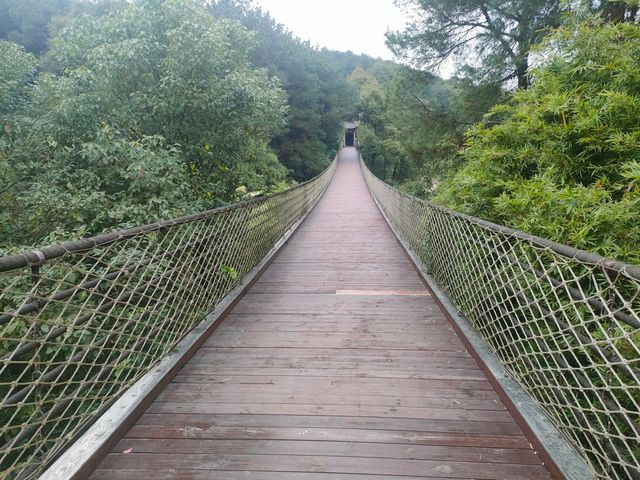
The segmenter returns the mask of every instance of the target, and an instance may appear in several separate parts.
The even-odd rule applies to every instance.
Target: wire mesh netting
[[[371,192],[395,228],[418,256],[439,285],[485,340],[509,372],[531,395],[582,455],[600,478],[640,479],[640,268],[620,263],[493,224],[440,207],[408,195],[386,184],[374,176],[361,161],[365,178]]]
[[[313,180],[277,194],[202,213],[0,259],[0,445],[0,478],[34,478],[100,414],[128,388],[155,365],[233,289],[252,268],[257,265],[291,227],[309,211],[328,185],[336,166],[335,160],[328,169]]]

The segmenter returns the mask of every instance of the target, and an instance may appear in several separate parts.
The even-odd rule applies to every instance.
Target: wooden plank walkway
[[[336,175],[323,199],[245,297],[95,471],[92,480],[136,479],[365,480],[424,478],[531,479],[551,477],[544,465],[418,276],[367,191],[353,147],[343,150]]]

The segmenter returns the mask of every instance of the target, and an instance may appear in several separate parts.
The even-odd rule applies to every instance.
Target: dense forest
[[[336,151],[344,120],[360,119],[359,138],[363,156],[376,175],[410,193],[477,216],[564,243],[634,263],[640,262],[640,49],[637,1],[539,0],[468,1],[395,0],[408,16],[405,29],[387,34],[387,43],[400,63],[316,48],[297,38],[248,0],[20,0],[0,0],[0,175],[0,253],[93,234],[215,207],[284,188],[319,174]],[[437,73],[451,71],[447,79]]]
[[[398,4],[419,15],[409,22],[404,31],[387,34],[389,48],[414,68],[407,67],[390,80],[379,77],[374,70],[357,70],[349,78],[358,85],[363,119],[360,138],[363,156],[377,175],[413,194],[470,214],[572,246],[636,264],[640,263],[640,52],[640,26],[638,22],[638,2],[609,1],[602,2],[545,0],[485,2],[396,0]],[[457,68],[449,80],[430,73],[444,64]]]
[[[187,0],[91,1],[75,0],[38,0],[19,2],[0,0],[0,173],[4,180],[0,194],[0,252],[89,235],[207,209],[285,188],[293,182],[309,179],[323,170],[337,149],[343,121],[354,109],[355,90],[345,77],[355,66],[373,64],[371,58],[316,49],[296,38],[266,14],[245,2],[223,1],[206,3]]]

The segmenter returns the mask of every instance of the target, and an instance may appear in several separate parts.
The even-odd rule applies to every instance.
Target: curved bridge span
[[[423,478],[552,478],[549,470],[503,399],[421,277],[379,211],[366,186],[354,147],[342,151],[336,173],[323,198],[256,282],[213,333],[95,469],[91,480],[138,479],[258,479],[369,480]]]

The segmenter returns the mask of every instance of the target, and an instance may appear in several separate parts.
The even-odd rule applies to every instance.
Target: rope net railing
[[[0,477],[12,479],[34,478],[100,414],[127,389],[153,367],[233,289],[252,268],[256,266],[292,226],[307,213],[324,192],[335,170],[336,159],[330,167],[313,180],[276,194],[223,208],[0,259]]]
[[[396,230],[419,258],[430,274],[488,344],[510,374],[523,386],[582,455],[600,478],[639,479],[640,473],[640,268],[620,263],[446,209],[405,194],[376,178],[361,160],[362,167],[369,189]]]

